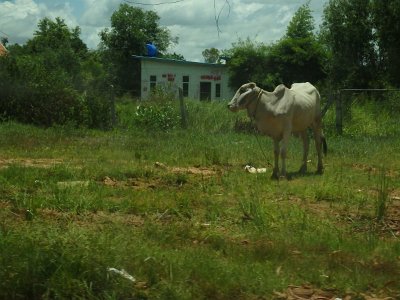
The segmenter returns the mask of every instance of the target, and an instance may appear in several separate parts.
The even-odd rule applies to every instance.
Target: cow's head
[[[239,88],[232,99],[228,104],[228,109],[232,111],[232,112],[236,112],[242,109],[246,109],[251,100],[257,95],[256,87],[255,83],[251,82],[243,85]]]

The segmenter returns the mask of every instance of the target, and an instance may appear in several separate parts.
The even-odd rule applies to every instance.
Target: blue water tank
[[[155,57],[157,54],[157,50],[156,46],[152,43],[147,43],[146,46],[147,51],[147,55],[151,57]]]

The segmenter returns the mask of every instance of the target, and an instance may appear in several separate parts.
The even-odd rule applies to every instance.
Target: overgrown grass
[[[311,147],[309,172],[301,177],[295,173],[301,162],[301,142],[291,139],[287,169],[293,174],[292,180],[270,180],[272,154],[271,141],[262,137],[257,140],[254,134],[233,131],[235,122],[246,118],[244,114],[230,114],[223,103],[200,103],[187,101],[189,128],[168,130],[139,128],[131,120],[137,106],[129,102],[119,106],[119,128],[106,132],[63,127],[44,129],[12,123],[1,123],[0,128],[0,275],[0,299],[72,299],[253,299],[260,297],[272,300],[275,291],[283,291],[290,285],[308,284],[318,288],[336,289],[336,297],[343,297],[350,291],[362,299],[361,293],[398,297],[399,289],[400,224],[396,210],[399,206],[400,137],[395,130],[377,135],[374,130],[349,132],[341,137],[327,133],[329,151],[325,161],[325,174],[320,176],[314,174],[316,162],[315,151]],[[109,267],[125,270],[137,279],[134,284],[124,277],[106,271]],[[243,167],[247,164],[268,169],[267,174],[248,174]],[[359,113],[361,120],[369,124],[369,113]],[[329,111],[326,120],[328,129],[332,118]]]

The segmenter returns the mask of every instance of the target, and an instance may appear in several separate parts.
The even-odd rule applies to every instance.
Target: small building
[[[182,88],[183,96],[190,99],[205,100],[216,100],[231,99],[234,93],[228,85],[228,81],[229,77],[228,73],[227,66],[223,64],[204,63],[145,56],[134,56],[134,59],[140,60],[140,99],[148,99],[152,90],[158,86],[164,87],[178,93],[178,88]]]

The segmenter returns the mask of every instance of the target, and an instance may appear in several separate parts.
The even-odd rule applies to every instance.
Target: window
[[[182,81],[183,96],[186,97],[188,97],[189,91],[189,76],[183,76]]]
[[[209,101],[210,99],[211,101],[211,82],[200,82],[200,100],[204,101],[205,100]]]
[[[156,86],[157,79],[156,75],[151,75],[150,78],[150,91],[154,90],[154,89]]]
[[[215,97],[217,98],[221,97],[221,84],[219,83],[218,82],[215,86]]]

